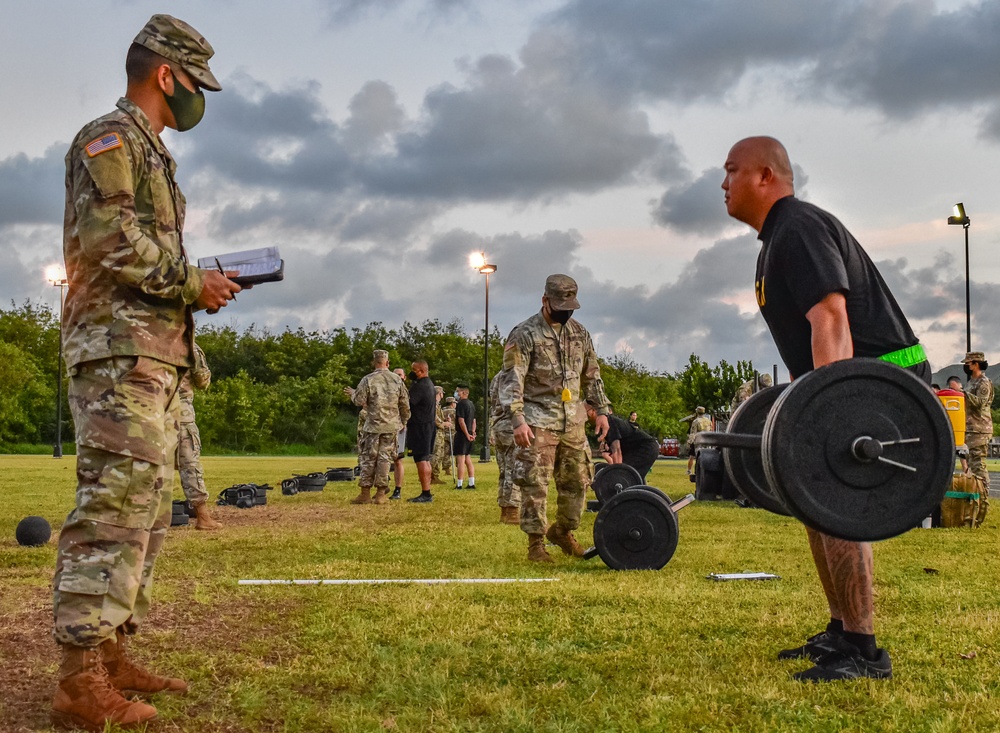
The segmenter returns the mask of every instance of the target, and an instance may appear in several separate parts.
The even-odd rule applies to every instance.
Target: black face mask
[[[963,365],[963,370],[967,377],[971,377],[972,375],[972,370],[969,365],[965,364],[967,365]]]
[[[408,375],[409,380],[414,381],[418,380],[418,376],[415,372],[411,370],[408,374],[407,377]]]
[[[572,316],[574,310],[556,310],[551,308],[549,313],[551,320],[564,326]]]

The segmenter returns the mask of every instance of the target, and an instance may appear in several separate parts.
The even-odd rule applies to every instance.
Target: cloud
[[[42,157],[30,158],[23,154],[17,154],[0,161],[0,227],[13,224],[60,223],[63,217],[65,168],[64,158],[68,145],[57,144],[48,148]]]
[[[331,24],[335,26],[350,25],[366,17],[377,14],[382,15],[398,11],[406,4],[404,0],[327,0],[327,10]],[[421,14],[432,19],[440,17],[449,17],[460,12],[471,12],[474,6],[471,0],[427,0],[419,4]]]

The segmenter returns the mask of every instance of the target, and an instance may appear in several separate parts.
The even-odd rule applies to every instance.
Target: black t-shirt
[[[844,293],[855,357],[875,358],[918,343],[905,317],[874,264],[856,240],[835,217],[813,205],[789,196],[776,202],[768,213],[759,235],[762,245],[758,258],[755,281],[756,299],[783,361],[794,378],[813,370],[811,328],[805,314],[830,293]]]
[[[415,380],[409,391],[409,400],[411,415],[407,424],[428,423],[434,424],[436,409],[436,402],[434,392],[434,385],[429,376]]]
[[[620,447],[623,452],[644,442],[651,442],[658,445],[657,440],[633,424],[616,415],[608,415],[609,429],[605,441],[609,446],[617,439],[620,443]]]
[[[465,436],[458,424],[458,418],[464,418],[466,429],[470,435],[473,431],[473,422],[475,418],[475,405],[470,399],[460,399],[456,407],[455,426],[455,431],[463,437]]]

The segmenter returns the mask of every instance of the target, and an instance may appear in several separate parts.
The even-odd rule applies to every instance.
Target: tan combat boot
[[[529,534],[528,557],[529,561],[544,563],[553,563],[554,561],[545,548],[545,536],[542,534]]]
[[[51,720],[56,727],[75,729],[79,728],[96,732],[104,731],[107,723],[113,723],[125,728],[137,727],[155,718],[157,713],[155,708],[143,702],[127,700],[111,683],[98,649],[62,645],[63,659],[59,672],[59,681],[52,705]]]
[[[509,525],[520,525],[519,507],[509,506],[511,507],[501,507],[501,513],[500,522]]]
[[[545,536],[554,544],[560,547],[565,554],[576,557],[583,557],[585,554],[585,550],[577,541],[570,530],[566,530],[560,527],[556,524],[552,524],[547,531]]]
[[[350,504],[372,504],[371,493],[370,488],[361,488],[358,496],[351,500]]]
[[[215,530],[220,529],[224,526],[212,517],[205,502],[201,502],[192,506],[195,511],[195,527],[199,530]]]
[[[386,504],[389,502],[388,493],[388,488],[377,489],[377,490],[372,502],[377,505]]]
[[[125,695],[147,695],[161,692],[176,693],[186,693],[189,685],[181,679],[163,677],[153,674],[134,663],[126,654],[126,636],[119,627],[116,631],[116,638],[107,640],[98,647],[111,684]]]

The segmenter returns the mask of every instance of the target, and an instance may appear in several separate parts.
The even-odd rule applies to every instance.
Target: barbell
[[[799,377],[794,382],[761,390],[744,402],[733,415],[726,432],[706,432],[695,435],[695,446],[721,446],[730,478],[741,493],[771,512],[794,516],[809,527],[829,535],[853,541],[870,542],[897,536],[918,525],[943,499],[954,470],[954,438],[949,418],[933,391],[913,373],[881,360],[859,358],[834,362]]]

